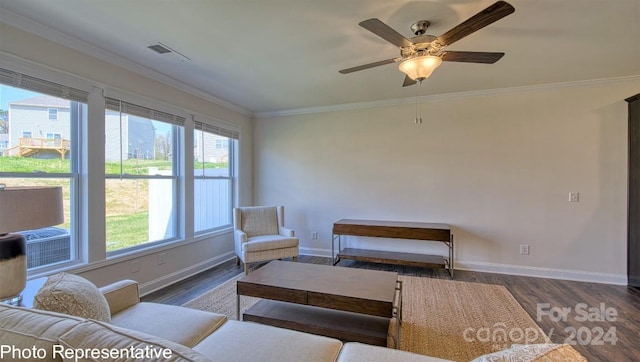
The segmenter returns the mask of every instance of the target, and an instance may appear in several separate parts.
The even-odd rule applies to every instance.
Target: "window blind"
[[[234,130],[220,126],[213,125],[206,123],[195,121],[194,126],[196,130],[204,131],[233,139],[239,139],[239,132],[236,130]]]
[[[61,98],[86,103],[88,96],[88,92],[71,87],[52,82],[17,72],[11,71],[0,67],[0,83],[15,87],[24,89]]]
[[[176,125],[183,126],[185,122],[185,118],[180,116],[165,112],[143,106],[138,105],[117,99],[106,97],[106,108],[110,110],[126,113],[132,115],[169,123]]]

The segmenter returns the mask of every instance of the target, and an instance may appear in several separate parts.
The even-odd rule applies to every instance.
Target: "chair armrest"
[[[110,284],[100,288],[99,289],[106,299],[110,308],[110,311],[112,316],[140,302],[139,294],[138,283],[132,280],[122,280],[117,282]]]
[[[246,243],[247,241],[247,234],[241,230],[237,229],[235,230],[234,231],[234,239],[236,243]]]
[[[287,228],[283,226],[280,226],[279,229],[279,234],[282,236],[290,237],[294,237],[295,235],[295,234],[294,230]]]

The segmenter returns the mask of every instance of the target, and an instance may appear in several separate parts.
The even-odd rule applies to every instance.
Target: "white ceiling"
[[[425,19],[433,23],[426,33],[439,35],[492,4],[495,0],[434,0],[412,1],[390,0],[234,0],[0,0],[0,10],[24,17],[182,82],[192,87],[256,113],[431,95],[640,75],[640,0],[508,0],[516,9],[515,13],[451,45],[448,50],[501,51],[507,54],[494,65],[445,62],[421,86],[401,87],[404,76],[393,64],[345,75],[339,74],[337,70],[398,56],[398,49],[359,26],[361,20],[377,17],[407,37],[413,36],[408,27],[417,20]],[[183,62],[151,52],[146,46],[161,42],[189,57],[190,61]]]

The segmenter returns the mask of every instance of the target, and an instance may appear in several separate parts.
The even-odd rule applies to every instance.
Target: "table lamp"
[[[41,228],[60,224],[64,222],[62,187],[6,187],[0,183],[0,301],[8,301],[13,304],[19,304],[22,298],[21,294],[26,284],[27,271],[26,252],[26,242],[24,236],[12,232],[16,232]]]

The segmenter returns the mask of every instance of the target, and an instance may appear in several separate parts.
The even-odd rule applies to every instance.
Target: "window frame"
[[[192,224],[194,231],[194,235],[198,236],[227,229],[233,227],[233,209],[236,205],[236,194],[237,172],[236,166],[238,155],[238,144],[239,132],[228,126],[223,126],[213,125],[218,122],[208,122],[196,121],[195,131],[206,132],[215,136],[226,137],[223,141],[227,141],[229,153],[228,158],[228,167],[229,173],[225,176],[207,176],[203,171],[201,175],[196,175],[195,160],[192,167],[193,177],[194,216]],[[230,223],[200,230],[196,230],[195,203],[196,194],[195,189],[195,185],[198,180],[204,181],[209,180],[228,180],[229,184],[229,206],[230,204],[227,217]],[[205,147],[204,137],[196,142],[197,138],[194,131],[194,149],[199,142],[201,142],[200,147],[204,153]],[[218,139],[213,144],[214,149],[218,149]],[[204,163],[204,156],[202,162]]]
[[[172,150],[171,155],[172,171],[172,175],[135,175],[124,172],[122,154],[120,150],[120,172],[116,174],[109,174],[104,171],[105,182],[109,180],[172,180],[172,202],[175,207],[172,215],[173,223],[172,227],[175,232],[174,237],[151,241],[148,240],[139,244],[113,250],[107,250],[106,242],[110,241],[105,239],[105,249],[107,259],[129,254],[184,240],[184,234],[181,227],[182,221],[181,205],[183,204],[180,195],[182,194],[180,181],[182,170],[180,161],[183,144],[181,135],[184,131],[184,125],[163,120],[159,120],[149,116],[147,119],[165,123],[171,126],[172,132]],[[182,113],[172,110],[166,113],[165,108],[155,104],[148,106],[148,102],[141,101],[133,97],[129,96],[124,99],[117,99],[113,97],[105,97],[108,105],[110,101],[112,106],[107,106],[105,110],[105,117],[103,121],[106,125],[107,120],[106,116],[107,112],[119,112],[120,122],[122,122],[122,114],[144,118],[141,114],[129,113],[121,106],[119,110],[114,109],[113,104],[116,101],[134,107],[139,110],[145,108],[151,111],[151,115],[156,111],[165,114],[169,114]],[[122,123],[120,123],[119,130],[121,138],[122,136]],[[122,147],[122,139],[119,139],[120,147]],[[106,230],[106,212],[105,214],[105,232]],[[102,161],[106,164],[106,159]],[[175,115],[177,118],[182,116]],[[155,143],[153,147],[155,149]]]
[[[67,99],[69,103],[70,114],[69,121],[69,134],[71,148],[69,154],[69,172],[47,172],[43,171],[31,172],[5,172],[0,169],[0,178],[13,179],[30,179],[34,180],[45,179],[59,179],[68,180],[69,186],[69,219],[70,255],[68,260],[42,265],[28,269],[28,275],[48,273],[78,265],[82,262],[81,257],[82,247],[80,241],[80,201],[82,194],[80,185],[81,175],[80,165],[82,156],[80,151],[81,145],[80,135],[88,116],[88,93],[74,88],[74,99],[64,98],[65,92],[57,93],[55,87],[62,89],[67,87],[52,82],[44,78],[33,77],[2,68],[3,77],[0,81],[0,85],[29,91],[43,95],[47,95],[61,99]],[[7,81],[5,72],[12,73],[32,79],[25,87],[20,84],[11,84]],[[33,138],[33,131],[20,131],[21,138]],[[42,89],[34,88],[34,84],[44,84]],[[76,100],[82,92],[85,96],[82,101]]]

